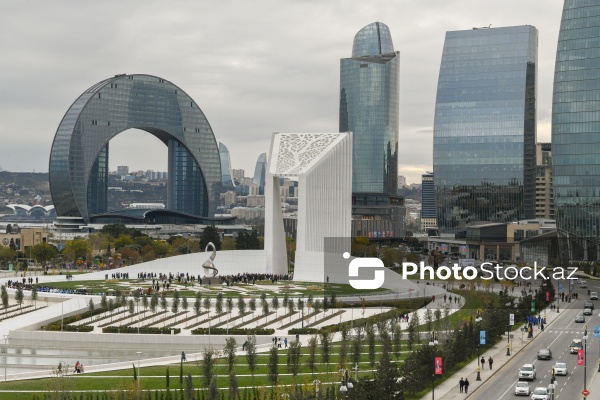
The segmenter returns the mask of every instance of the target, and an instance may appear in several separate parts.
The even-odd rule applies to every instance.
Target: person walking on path
[[[485,366],[485,362],[486,362],[484,357],[482,355],[481,362],[481,366],[483,370]]]
[[[464,383],[465,383],[463,378],[461,376],[461,378],[459,382],[460,393],[463,393],[464,387]]]
[[[182,363],[183,361],[187,361],[186,356],[184,351],[182,351],[181,355],[181,359]]]
[[[469,378],[465,379],[464,384],[464,393],[468,393],[469,382],[468,379]]]
[[[490,370],[492,370],[492,366],[494,361],[491,356],[490,356],[488,360]]]

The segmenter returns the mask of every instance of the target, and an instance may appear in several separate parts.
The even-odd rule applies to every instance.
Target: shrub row
[[[94,328],[93,326],[87,325],[76,326],[72,325],[64,325],[62,330],[64,331],[73,332],[91,332]],[[51,325],[44,326],[43,325],[42,330],[49,331],[61,331],[61,327],[59,323],[58,325],[53,324],[49,324]]]
[[[273,329],[269,329],[235,328],[231,328],[228,330],[224,328],[210,328],[210,334],[221,335],[225,334],[234,335],[248,335],[252,334],[259,335],[271,335],[276,331]],[[209,334],[209,328],[199,328],[191,331],[192,334],[197,335],[202,335]]]
[[[145,334],[161,334],[170,335],[173,330],[175,335],[181,333],[181,328],[151,327],[140,327],[139,329],[135,327],[123,326],[109,326],[102,329],[103,333],[119,333],[138,334],[136,333]]]
[[[102,308],[97,308],[99,309],[94,309],[93,313],[89,311],[83,312],[84,313],[74,315],[63,319],[62,324],[65,331],[66,326],[73,323],[83,319],[87,318],[106,312],[106,309]],[[42,327],[42,330],[53,331],[60,331],[61,323],[61,319],[59,319],[53,322],[52,322],[47,325]]]
[[[319,329],[315,328],[295,328],[288,330],[288,332],[289,335],[301,334],[315,334],[319,333]]]

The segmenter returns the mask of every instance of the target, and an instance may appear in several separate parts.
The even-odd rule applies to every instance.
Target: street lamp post
[[[138,357],[138,378],[137,376],[138,382],[138,393],[140,390],[140,385],[141,375],[140,362],[140,358],[142,353],[141,351],[137,351],[136,353]]]
[[[434,345],[435,347],[438,343],[438,342],[435,338],[435,331],[432,331],[431,338],[430,342],[427,344],[433,348],[433,363],[432,384],[432,400],[436,399],[435,398],[435,350]]]
[[[319,384],[322,383],[318,380],[314,380],[313,383],[315,386],[315,396],[317,400],[319,396],[318,397],[319,391]]]
[[[353,369],[355,373],[355,381],[358,382],[358,363],[355,363],[355,367],[354,365]]]
[[[480,358],[479,360],[480,354],[480,346],[481,338],[479,338],[477,342],[477,372],[476,381],[481,381],[480,370],[481,372],[480,362]],[[481,332],[480,329],[480,324],[482,319],[479,315],[475,320],[478,324],[478,331]]]
[[[340,369],[340,373],[342,377],[341,385],[340,390],[340,399],[345,398],[343,399],[347,399],[348,395],[348,391],[349,387],[347,386],[348,378],[348,374],[346,369]]]
[[[587,389],[586,375],[587,373],[587,326],[585,326],[584,335],[583,337],[584,341],[584,376],[583,374],[584,382],[584,391],[588,390]],[[584,400],[586,400],[586,396],[584,394]]]
[[[303,295],[301,296],[302,302],[301,312],[302,316],[301,316],[302,318],[302,330],[304,327],[304,297]]]
[[[548,387],[549,390],[551,395],[551,400],[555,400],[555,385],[553,379],[551,383]]]
[[[4,380],[6,383],[7,379],[7,351],[8,353],[7,344],[7,340],[9,336],[10,335],[5,334],[3,335],[5,343],[4,350],[5,354],[4,359]]]

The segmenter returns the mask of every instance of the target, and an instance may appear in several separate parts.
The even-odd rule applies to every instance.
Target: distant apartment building
[[[129,166],[118,166],[117,169],[117,174],[122,176],[130,174],[129,173]]]
[[[237,199],[237,195],[235,191],[228,191],[226,192],[221,194],[221,197],[225,206],[228,207],[236,203]]]
[[[263,208],[257,207],[236,207],[231,210],[231,215],[236,217],[241,220],[264,219],[265,213],[264,206]]]
[[[249,196],[258,196],[260,191],[259,188],[260,190],[259,186],[253,183],[249,185]]]
[[[245,177],[245,170],[243,169],[232,169],[232,175],[234,179],[239,181],[240,179]]]
[[[437,218],[435,198],[434,177],[433,172],[428,172],[422,175],[421,207],[420,226],[422,231],[437,230]]]
[[[247,207],[264,207],[265,205],[265,196],[263,195],[248,195],[247,198]]]
[[[404,176],[398,176],[397,180],[397,184],[398,188],[402,188],[406,186],[406,177]]]
[[[541,218],[554,219],[555,217],[553,193],[552,174],[552,158],[551,143],[538,143],[536,146],[536,176],[535,199],[535,204],[536,218]]]

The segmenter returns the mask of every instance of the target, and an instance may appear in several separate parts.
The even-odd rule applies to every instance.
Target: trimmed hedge
[[[94,309],[93,313],[88,310],[88,311],[68,317],[64,318],[62,322],[63,326],[63,330],[76,331],[76,329],[67,329],[67,325],[68,325],[81,320],[87,318],[100,314],[107,311],[106,309],[102,308]],[[53,322],[52,322],[45,326],[42,326],[41,330],[52,331],[60,331],[61,323],[61,319],[59,319]],[[78,331],[82,331],[81,329]]]
[[[288,330],[288,334],[292,335],[299,334],[315,334],[319,333],[319,329],[315,328],[296,328]]]
[[[91,332],[94,328],[94,326],[86,325],[77,326],[69,325],[64,325],[62,331],[75,332]],[[42,327],[43,330],[48,331],[61,331],[60,323],[59,325],[52,324]]]
[[[247,335],[251,334],[260,335],[271,335],[276,331],[273,329],[262,329],[240,328],[231,328],[228,330],[224,328],[210,328],[210,334],[221,335],[227,335],[225,334],[234,335]],[[197,335],[202,335],[209,334],[209,328],[199,328],[191,331],[192,334]]]
[[[103,333],[117,333],[138,334],[136,333],[145,334],[161,334],[170,335],[172,330],[175,334],[179,334],[182,330],[179,328],[171,328],[163,327],[159,328],[155,327],[140,327],[138,332],[138,328],[134,327],[124,326],[109,326],[102,329]]]

